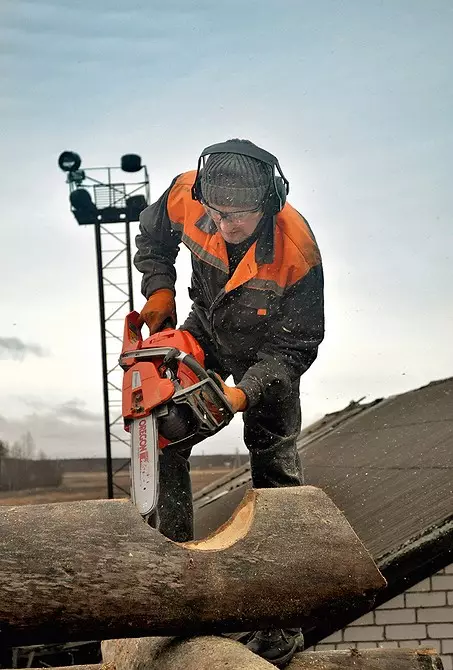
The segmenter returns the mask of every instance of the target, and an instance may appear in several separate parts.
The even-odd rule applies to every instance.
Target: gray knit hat
[[[262,204],[268,191],[272,175],[272,167],[254,158],[240,154],[232,153],[210,154],[201,173],[201,190],[203,198],[207,205],[220,206],[232,206],[245,209],[253,209]],[[226,143],[231,142],[237,144],[243,143],[245,148],[252,143],[247,140],[230,140]]]

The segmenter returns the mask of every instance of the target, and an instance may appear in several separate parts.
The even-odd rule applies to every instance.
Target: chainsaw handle
[[[179,359],[183,363],[196,375],[201,379],[205,379],[209,377],[208,373],[206,371],[202,365],[191,355],[185,353],[175,349],[178,353],[175,357]]]
[[[222,392],[223,394],[223,388],[220,380],[217,374],[212,370],[208,370],[207,372],[208,376],[212,379],[217,386]]]
[[[190,354],[186,354],[175,348],[176,349],[171,349],[165,357],[164,363],[167,363],[171,358],[176,358],[186,365],[200,380],[207,379],[212,380],[224,399],[225,399],[222,384],[215,372],[211,370],[206,371],[204,367]]]

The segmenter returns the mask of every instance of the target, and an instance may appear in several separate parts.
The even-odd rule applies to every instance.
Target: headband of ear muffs
[[[196,179],[192,188],[192,199],[202,202],[201,181],[202,164],[206,156],[217,153],[235,153],[253,158],[269,165],[272,167],[272,178],[266,198],[265,196],[264,209],[266,214],[273,215],[277,214],[284,206],[286,201],[286,197],[289,192],[289,183],[282,171],[277,158],[270,153],[251,143],[244,144],[241,142],[230,141],[209,146],[202,151],[198,160]],[[277,169],[279,176],[275,175],[275,169]]]

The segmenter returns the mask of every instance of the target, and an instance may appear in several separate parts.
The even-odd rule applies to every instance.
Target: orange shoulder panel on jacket
[[[167,201],[167,212],[171,222],[176,227],[183,226],[183,241],[191,252],[206,262],[219,268],[224,272],[228,272],[228,259],[225,245],[219,232],[213,235],[200,230],[196,224],[205,214],[204,207],[192,198],[192,188],[197,172],[194,170],[180,175],[175,182],[169,193]]]
[[[285,207],[276,217],[275,242],[275,257],[272,266],[274,276],[280,286],[288,286],[294,284],[307,274],[311,268],[319,264],[321,260],[319,250],[306,221],[290,204],[286,203]]]
[[[167,209],[170,220],[174,223],[179,224],[190,223],[193,218],[193,224],[203,215],[204,211],[203,206],[198,202],[193,200],[191,190],[195,180],[196,174],[196,170],[180,174],[170,191],[167,202]]]

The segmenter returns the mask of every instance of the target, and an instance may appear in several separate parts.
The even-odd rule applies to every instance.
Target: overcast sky
[[[79,152],[85,166],[117,164],[122,153],[138,152],[149,168],[153,201],[167,186],[174,175],[195,166],[199,152],[207,145],[233,137],[248,138],[277,155],[291,186],[290,201],[310,222],[322,251],[326,281],[326,337],[313,368],[301,380],[304,425],[365,395],[368,399],[398,393],[453,374],[452,336],[453,234],[452,160],[453,150],[452,40],[453,6],[450,0],[316,0],[137,1],[117,2],[14,0],[0,6],[1,204],[0,437],[11,440],[30,429],[38,446],[52,456],[104,455],[98,311],[93,229],[78,226],[69,211],[67,187],[55,161],[64,148]],[[242,449],[240,419],[196,451]],[[188,311],[188,253],[178,257],[178,309],[181,320]],[[140,309],[139,276],[135,273],[136,305]]]

